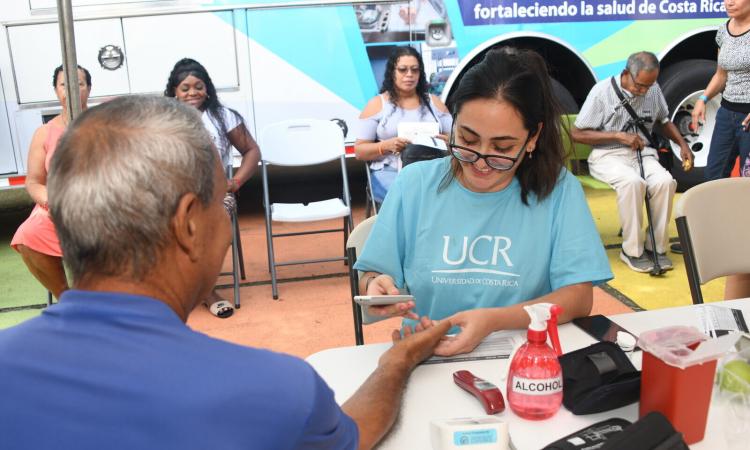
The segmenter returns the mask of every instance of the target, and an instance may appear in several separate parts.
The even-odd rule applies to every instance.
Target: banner
[[[682,19],[711,18],[727,18],[723,0],[458,0],[464,24],[468,26],[475,25],[536,23],[632,20]]]

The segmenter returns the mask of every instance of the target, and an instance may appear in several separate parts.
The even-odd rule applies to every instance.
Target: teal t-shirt
[[[529,195],[528,206],[521,201],[519,181],[515,178],[502,192],[478,193],[468,190],[455,178],[442,191],[437,189],[450,169],[450,157],[409,165],[401,172],[386,197],[371,233],[355,266],[359,271],[373,271],[391,275],[399,288],[407,288],[415,297],[417,314],[438,320],[464,310],[512,305],[536,298],[568,285],[584,282],[601,283],[613,278],[600,236],[596,229],[582,189],[577,179],[564,169],[553,192],[540,203],[534,194]]]

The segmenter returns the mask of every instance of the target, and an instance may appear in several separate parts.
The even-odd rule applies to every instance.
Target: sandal
[[[210,312],[217,317],[224,319],[232,316],[235,310],[233,305],[229,301],[221,300],[207,306]]]

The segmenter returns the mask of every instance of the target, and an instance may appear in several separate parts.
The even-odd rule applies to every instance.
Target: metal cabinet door
[[[123,18],[123,29],[128,56],[131,93],[152,93],[164,91],[169,75],[175,63],[181,58],[188,57],[196,60],[205,66],[217,89],[237,87],[238,83],[234,22],[232,10],[206,13],[191,13]]]
[[[18,100],[21,104],[56,100],[52,83],[53,70],[62,63],[58,23],[37,24],[12,26],[8,27],[8,33]],[[79,64],[89,70],[92,76],[92,97],[125,94],[129,92],[127,73],[127,56],[122,67],[115,70],[107,70],[101,67],[98,61],[98,55],[101,48],[107,45],[113,45],[123,49],[122,29],[120,19],[103,19],[75,21],[76,52]]]
[[[72,6],[75,7],[96,5],[94,6],[109,5],[116,5],[124,3],[132,3],[134,0],[72,0]],[[29,0],[29,5],[32,11],[36,9],[49,9],[57,7],[57,0]],[[139,0],[139,3],[145,3],[162,1],[164,0]]]
[[[18,172],[18,166],[12,140],[8,115],[6,110],[4,93],[2,87],[2,82],[0,79],[0,174],[13,174]]]

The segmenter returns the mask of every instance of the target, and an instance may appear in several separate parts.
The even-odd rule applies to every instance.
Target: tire
[[[663,70],[659,78],[659,82],[667,103],[671,115],[671,119],[693,150],[696,162],[694,168],[688,172],[683,171],[678,147],[673,145],[673,166],[671,172],[678,183],[677,189],[681,192],[704,181],[704,168],[710,148],[710,142],[716,111],[719,105],[718,95],[707,104],[706,122],[697,135],[690,132],[687,128],[689,114],[698,96],[702,94],[704,89],[715,73],[717,65],[715,61],[702,59],[693,59],[679,62],[670,66]]]
[[[570,92],[565,86],[555,79],[551,78],[552,89],[562,109],[562,114],[576,114],[579,112],[579,108],[574,98]]]

